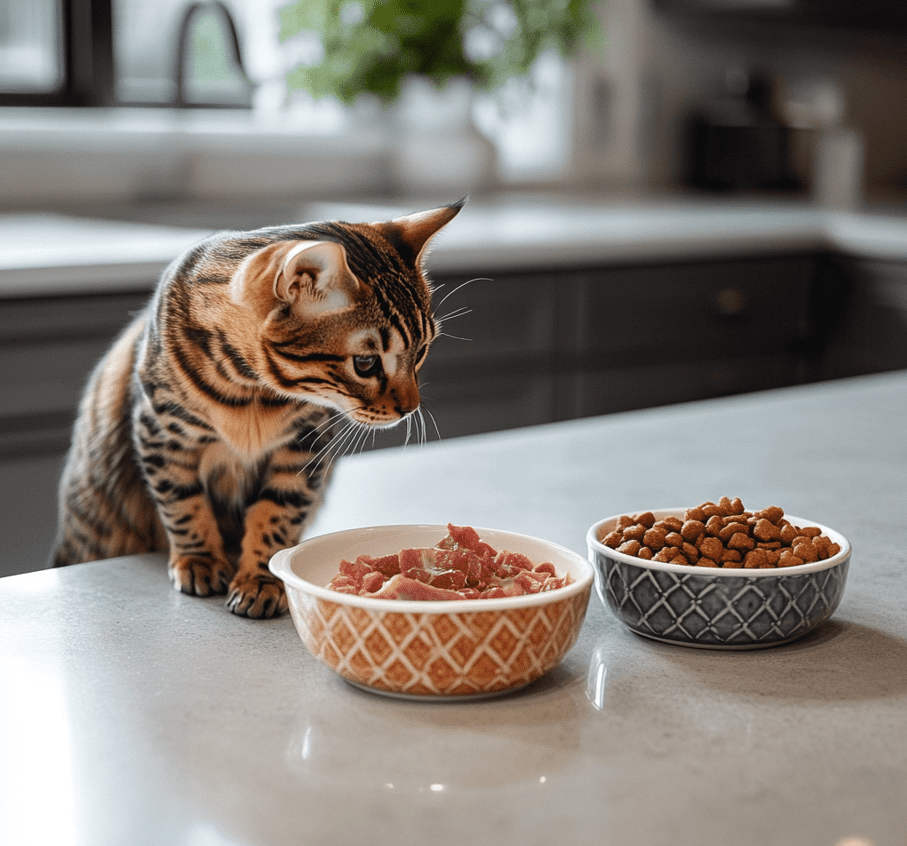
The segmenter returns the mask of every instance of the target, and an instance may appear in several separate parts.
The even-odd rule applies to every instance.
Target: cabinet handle
[[[731,317],[738,316],[744,312],[747,306],[748,299],[744,291],[737,287],[728,287],[720,290],[716,293],[714,302],[719,313],[725,316]]]

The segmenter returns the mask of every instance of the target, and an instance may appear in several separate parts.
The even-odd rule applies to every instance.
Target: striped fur
[[[297,542],[322,500],[330,463],[314,460],[348,419],[366,426],[395,425],[419,408],[418,371],[438,330],[431,313],[431,289],[422,268],[427,242],[460,210],[462,203],[378,224],[315,223],[217,235],[189,250],[164,273],[153,298],[94,369],[82,400],[60,486],[60,522],[52,559],[55,566],[156,550],[168,551],[170,579],[184,593],[202,596],[227,593],[229,610],[248,617],[271,617],[286,611],[284,588],[267,570],[273,552]]]

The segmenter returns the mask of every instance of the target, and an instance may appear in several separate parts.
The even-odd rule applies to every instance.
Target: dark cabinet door
[[[785,257],[601,270],[588,273],[577,281],[575,323],[561,325],[560,370],[564,375],[560,404],[563,417],[605,413],[793,384],[802,378],[802,348],[808,333],[808,297],[814,269],[811,258]]]

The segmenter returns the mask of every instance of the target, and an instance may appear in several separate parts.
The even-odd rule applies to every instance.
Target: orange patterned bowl
[[[570,573],[573,583],[548,592],[503,598],[424,601],[373,598],[335,592],[325,587],[338,570],[341,559],[354,560],[358,555],[383,556],[411,548],[435,546],[448,532],[445,525],[402,525],[353,529],[312,538],[274,555],[269,569],[285,583],[292,617],[301,639],[313,655],[353,685],[391,696],[432,699],[491,696],[526,686],[556,666],[575,642],[585,617],[594,576],[589,560],[563,547],[539,539],[508,532],[476,528],[481,538],[495,549],[525,554],[535,563],[551,562],[559,575]]]

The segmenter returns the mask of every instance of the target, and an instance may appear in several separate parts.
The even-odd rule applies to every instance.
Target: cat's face
[[[363,424],[379,426],[393,425],[415,411],[420,405],[418,373],[436,333],[435,322],[427,311],[419,333],[404,332],[382,320],[358,320],[354,314],[351,321],[326,321],[323,347],[330,358],[322,361],[314,368],[284,359],[278,346],[273,346],[275,368],[288,375],[295,370],[303,381],[313,377],[317,382],[313,396],[306,385],[307,399],[341,410],[351,419]],[[370,317],[374,317],[375,308],[362,309]]]
[[[290,240],[268,246],[246,261],[234,284],[234,298],[245,302],[261,318],[261,379],[276,391],[339,410],[356,422],[372,426],[391,426],[414,412],[420,404],[418,373],[438,330],[431,312],[431,289],[421,269],[424,250],[430,238],[459,211],[460,204],[380,224],[319,224],[311,226],[314,240]]]

